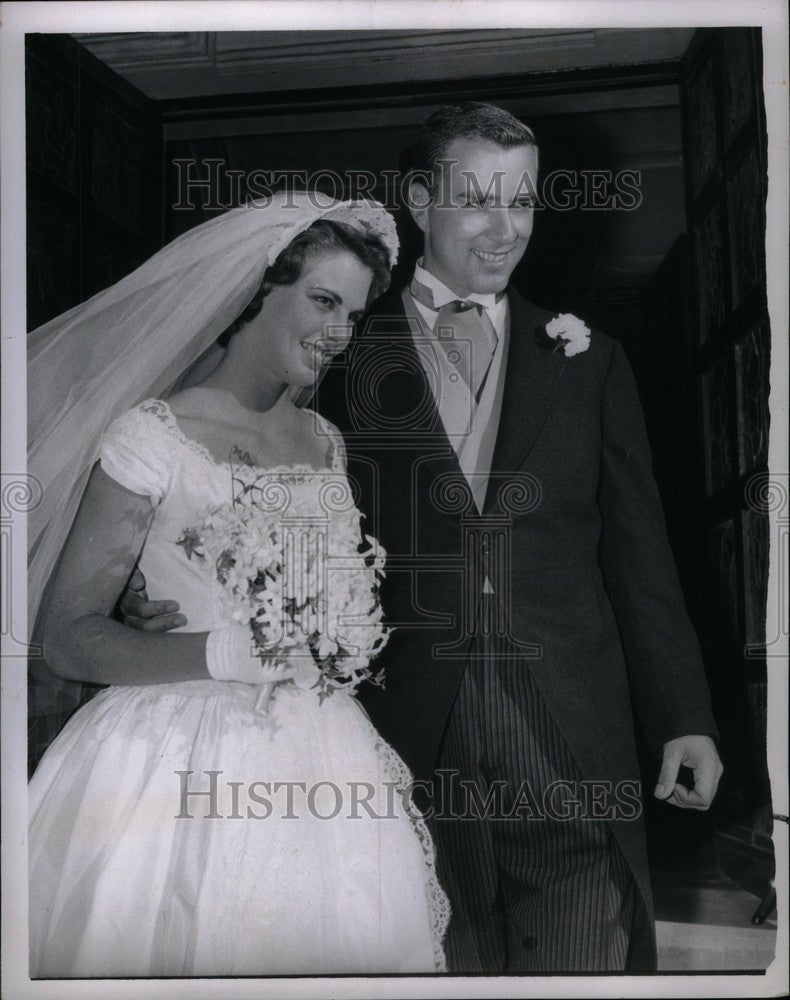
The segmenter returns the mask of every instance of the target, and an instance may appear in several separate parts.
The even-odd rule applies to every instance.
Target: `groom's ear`
[[[424,178],[413,177],[409,182],[407,192],[407,206],[416,224],[422,232],[426,232],[428,226],[427,213],[432,201],[431,193]]]

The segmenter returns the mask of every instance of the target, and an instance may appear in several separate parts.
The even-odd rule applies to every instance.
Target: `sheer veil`
[[[265,269],[298,233],[320,218],[346,223],[379,236],[387,247],[392,265],[398,255],[394,220],[377,202],[360,201],[339,202],[317,192],[284,192],[229,211],[186,232],[116,284],[32,332],[28,338],[28,471],[40,482],[44,499],[28,516],[28,623],[33,627],[47,583],[72,524],[105,428],[118,414],[146,398],[165,395],[175,382],[236,318],[258,289]]]

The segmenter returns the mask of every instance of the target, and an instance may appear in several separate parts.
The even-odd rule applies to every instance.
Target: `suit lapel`
[[[373,348],[377,356],[377,370],[386,373],[386,392],[380,396],[380,411],[386,422],[395,425],[404,410],[414,412],[415,418],[402,432],[406,434],[405,449],[420,453],[435,476],[451,474],[462,475],[455,452],[445,431],[432,389],[425,374],[420,356],[415,346],[408,316],[407,317],[400,290],[388,295],[375,310],[375,320],[367,329],[377,331],[378,344]],[[379,339],[379,331],[384,331],[384,336]],[[410,321],[421,322],[417,316]]]
[[[489,509],[497,494],[502,475],[513,473],[523,465],[536,441],[549,413],[568,360],[564,354],[539,346],[538,330],[552,315],[526,302],[511,289],[508,294],[510,312],[510,338],[501,412],[484,510]],[[375,329],[386,335],[377,334],[378,371],[387,371],[388,392],[381,398],[382,416],[395,420],[405,401],[423,400],[418,421],[408,428],[408,449],[422,453],[434,476],[451,474],[463,476],[455,452],[445,432],[434,398],[413,340],[400,291],[388,295],[375,310]]]
[[[540,348],[536,329],[546,323],[550,315],[526,302],[511,289],[508,294],[510,310],[510,339],[501,414],[484,509],[490,508],[497,494],[502,475],[513,473],[522,466],[538,437],[547,417],[568,360],[563,353]]]

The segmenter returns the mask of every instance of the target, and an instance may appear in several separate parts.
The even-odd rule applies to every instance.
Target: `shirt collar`
[[[476,293],[466,296],[461,296],[449,288],[430,272],[426,270],[423,264],[423,257],[416,263],[414,277],[422,284],[431,289],[433,296],[436,311],[449,302],[460,299],[464,301],[470,301],[479,303],[488,310],[492,309],[498,304],[495,293],[484,294]]]

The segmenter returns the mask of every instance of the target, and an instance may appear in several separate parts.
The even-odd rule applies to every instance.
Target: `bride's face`
[[[264,300],[261,312],[249,325],[250,333],[255,339],[263,365],[270,374],[286,384],[308,386],[313,383],[322,365],[347,345],[353,325],[364,313],[372,278],[372,272],[352,254],[344,251],[332,251],[309,256],[304,263],[300,277],[291,285],[275,285]]]

